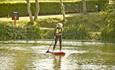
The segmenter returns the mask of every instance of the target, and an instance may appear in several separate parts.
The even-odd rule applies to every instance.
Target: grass
[[[29,17],[19,17],[19,20],[15,21],[17,22],[17,26],[22,26],[29,22],[30,21]],[[41,16],[38,16],[39,21],[40,20],[44,20],[50,18],[56,18],[63,19],[63,16],[61,15],[45,15]],[[7,18],[9,17],[2,17],[1,19],[0,17],[0,22],[3,23],[7,23],[10,24],[8,23],[13,24],[14,21],[13,21],[11,17]],[[68,17],[76,15],[77,14],[67,14],[66,17]],[[45,29],[47,28],[43,28],[41,29]]]
[[[38,19],[42,19],[51,18],[58,18],[62,19],[63,18],[62,15],[45,15],[43,16],[38,16]],[[0,17],[0,22],[12,22],[13,21],[11,17],[7,18],[8,17],[2,17],[1,19]],[[16,22],[22,22],[20,21],[27,22],[29,21],[29,17],[19,17],[19,20]],[[67,14],[66,17],[77,15],[75,14]]]
[[[19,17],[19,20],[15,21],[18,23],[15,25],[19,26],[22,26],[26,24],[30,21],[29,17]],[[50,18],[57,18],[62,19],[63,18],[62,15],[46,15],[42,16],[38,16],[39,21],[40,20],[44,20]],[[11,17],[7,18],[9,17],[3,17],[1,18],[0,19],[1,24],[2,23],[13,24],[14,22]],[[65,16],[68,17],[76,14],[69,14]],[[46,27],[44,28],[42,27],[41,29],[46,29]]]
[[[42,15],[42,16],[38,16],[38,19],[41,19],[43,20],[48,18],[59,18],[59,19],[63,19],[63,16],[62,15]],[[30,21],[29,17],[19,17],[19,20],[17,20],[17,24],[20,24],[20,23],[22,24],[23,23],[23,24],[26,23]],[[2,17],[2,18],[0,18],[0,22],[3,22],[3,23],[13,23],[13,21],[11,17],[8,18],[8,17]],[[81,14],[78,13],[78,14],[66,14],[66,16],[68,19],[69,17],[76,16],[77,18],[76,18],[78,20],[80,17]],[[96,16],[96,13],[89,13],[90,15],[89,15],[89,18],[91,16],[92,18],[97,18],[98,16]],[[100,19],[94,20],[96,21]],[[70,18],[69,20],[71,20]],[[93,21],[91,23],[93,23]],[[74,23],[74,20],[73,20]],[[94,15],[94,16],[93,15]],[[93,16],[93,17],[92,16]],[[91,18],[90,18],[91,19]],[[75,21],[76,21],[76,20]]]

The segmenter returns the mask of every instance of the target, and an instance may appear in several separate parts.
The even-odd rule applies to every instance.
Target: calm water
[[[0,70],[115,70],[115,45],[113,44],[97,44],[93,45],[87,44],[80,46],[65,46],[64,45],[63,50],[66,54],[65,56],[54,56],[56,55],[46,53],[48,46],[49,45],[43,46],[45,45],[40,45],[40,46],[36,44],[0,44]]]

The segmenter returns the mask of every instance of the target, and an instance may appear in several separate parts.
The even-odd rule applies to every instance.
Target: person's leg
[[[55,42],[53,48],[54,51],[57,43],[58,37],[58,36],[55,37]]]
[[[62,38],[63,37],[59,36],[59,40],[60,48],[60,52],[62,49]]]

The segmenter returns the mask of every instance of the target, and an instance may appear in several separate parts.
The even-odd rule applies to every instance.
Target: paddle
[[[47,51],[45,52],[48,53],[49,53],[49,49],[50,49],[53,43],[53,41],[52,41]]]

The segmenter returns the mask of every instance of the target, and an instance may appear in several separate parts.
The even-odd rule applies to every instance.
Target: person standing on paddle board
[[[55,42],[53,48],[54,51],[56,46],[58,40],[59,40],[60,52],[62,48],[62,32],[63,24],[61,23],[57,23],[56,26],[54,34]]]

